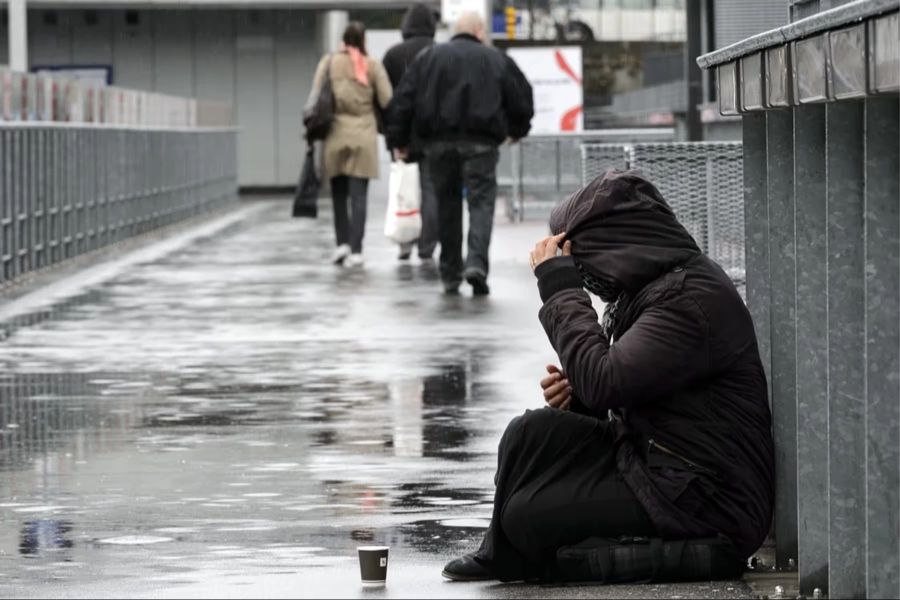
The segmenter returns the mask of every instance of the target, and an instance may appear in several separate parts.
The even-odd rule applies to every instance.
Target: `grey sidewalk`
[[[327,212],[318,222],[290,220],[285,202],[272,202],[217,233],[142,260],[112,278],[69,290],[69,298],[50,308],[33,307],[0,337],[0,596],[305,597],[746,597],[750,591],[743,583],[673,586],[547,587],[444,583],[439,574],[444,561],[476,546],[490,513],[497,442],[507,422],[526,408],[541,406],[537,382],[554,356],[536,318],[539,300],[526,257],[545,229],[541,224],[510,225],[498,221],[493,249],[492,295],[488,298],[444,297],[432,269],[396,263],[396,250],[380,235],[380,203],[372,202],[364,272],[346,272],[326,263],[334,242]],[[387,588],[368,592],[359,586],[354,547],[374,543],[392,546]]]

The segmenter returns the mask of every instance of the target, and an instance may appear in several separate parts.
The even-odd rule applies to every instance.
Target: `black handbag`
[[[319,193],[320,189],[320,180],[316,173],[313,144],[307,144],[307,151],[297,188],[295,193],[292,211],[292,217],[299,217],[316,218]]]
[[[682,540],[665,540],[657,538],[590,538],[578,544],[561,548],[557,551],[556,562],[549,579],[565,582],[593,582],[607,584],[653,582],[705,581],[740,578],[744,569],[744,564],[730,540],[721,535],[713,538]]]
[[[324,140],[329,133],[334,117],[334,96],[330,74],[331,57],[329,55],[322,84],[314,101],[309,103],[304,110],[303,121],[306,131],[306,137],[308,141]]]

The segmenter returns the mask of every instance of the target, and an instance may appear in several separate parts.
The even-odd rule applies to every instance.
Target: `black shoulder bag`
[[[314,99],[309,102],[303,112],[303,122],[306,129],[307,141],[324,140],[329,133],[334,117],[334,96],[330,74],[331,56],[329,56],[326,64],[324,76],[321,87]]]
[[[317,207],[320,188],[320,180],[316,173],[314,157],[314,146],[310,141],[307,145],[307,150],[299,181],[295,193],[292,211],[292,217],[300,217],[317,218]]]

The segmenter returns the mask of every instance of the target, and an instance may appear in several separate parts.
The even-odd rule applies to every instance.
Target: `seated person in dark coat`
[[[716,263],[703,254],[656,188],[636,172],[613,171],[594,181],[553,210],[549,226],[554,235],[537,243],[531,258],[543,304],[539,317],[562,367],[550,366],[542,384],[548,407],[527,412],[511,421],[500,442],[493,518],[479,551],[447,563],[442,575],[453,580],[517,580],[542,578],[560,548],[593,537],[645,536],[679,540],[724,535],[744,559],[756,551],[769,531],[773,501],[773,446],[766,380],[750,315],[732,281]],[[587,291],[606,302],[602,322],[598,318]]]

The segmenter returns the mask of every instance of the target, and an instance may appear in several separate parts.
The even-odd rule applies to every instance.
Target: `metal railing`
[[[185,100],[0,70],[0,288],[25,274],[224,205],[236,197],[236,129],[227,126],[201,127],[198,123],[223,123],[229,119],[229,108]]]
[[[702,250],[719,263],[739,287],[745,281],[744,230],[744,208],[742,174],[742,146],[740,142],[682,142],[676,143],[622,144],[584,144],[581,149],[583,185],[611,169],[638,169],[658,188],[681,222],[693,236]]]
[[[834,598],[900,598],[900,342],[900,221],[898,215],[900,156],[900,13],[898,0],[794,0],[792,24],[747,39],[697,59],[703,68],[716,68],[720,112],[742,116],[748,307],[755,323],[761,357],[770,385],[775,451],[775,535],[777,568],[798,571],[799,594],[809,595],[817,589]]]
[[[581,187],[583,178],[581,152],[582,145],[588,143],[629,143],[643,141],[664,141],[673,139],[675,132],[670,128],[637,128],[633,129],[613,129],[589,131],[569,134],[532,135],[513,145],[503,147],[498,168],[498,183],[509,190],[510,199],[507,203],[507,214],[511,220],[524,220],[527,211],[543,215],[559,202]]]

